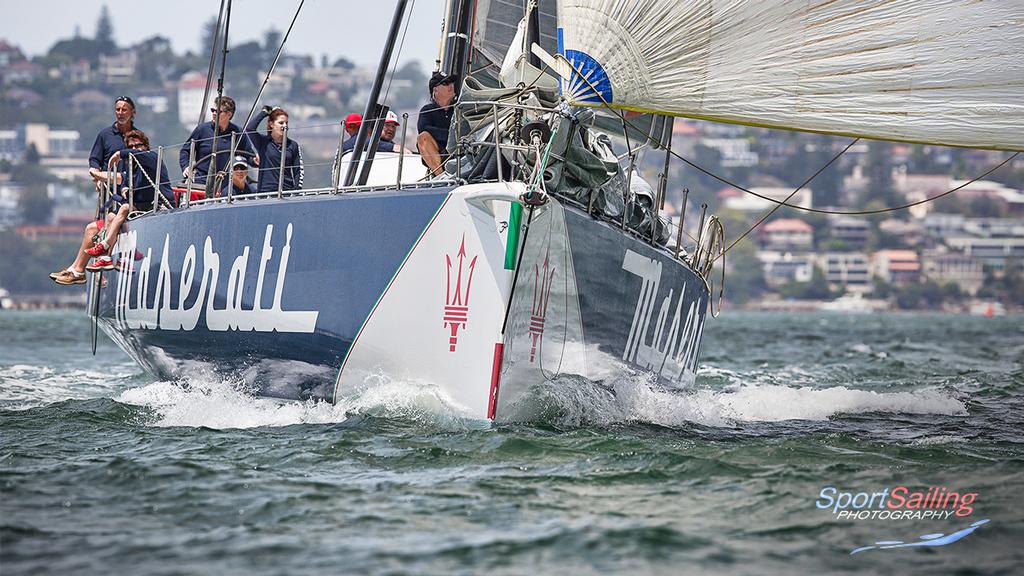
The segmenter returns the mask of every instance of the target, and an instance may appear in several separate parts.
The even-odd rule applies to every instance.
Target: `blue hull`
[[[156,377],[171,378],[194,372],[210,371],[220,377],[240,378],[261,395],[292,399],[332,399],[340,367],[362,325],[409,252],[448,197],[449,188],[366,194],[329,195],[245,201],[230,205],[210,205],[148,215],[129,223],[133,246],[147,258],[136,261],[132,272],[107,272],[107,286],[100,291],[99,322],[106,333]],[[254,308],[273,311],[276,300],[282,321],[253,327]],[[286,314],[298,311],[316,315],[312,326],[287,327]],[[194,310],[195,326],[177,323],[184,309]],[[245,266],[232,277],[231,268],[244,255]],[[182,275],[192,276],[182,297]],[[139,303],[140,275],[141,279],[145,300]],[[200,289],[204,272],[210,281]],[[191,249],[195,264],[186,258]],[[287,261],[281,267],[286,245]]]

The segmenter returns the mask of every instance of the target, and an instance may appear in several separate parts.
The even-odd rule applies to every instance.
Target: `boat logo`
[[[543,334],[547,310],[555,269],[549,267],[549,258],[546,254],[542,270],[535,264],[535,271],[532,312],[530,322],[529,331],[532,341],[530,355],[530,363],[534,362],[537,346]]]
[[[443,321],[443,326],[449,330],[449,352],[455,352],[457,343],[459,329],[465,329],[468,321],[469,301],[472,279],[477,257],[473,257],[468,265],[468,271],[464,261],[466,257],[465,244],[465,235],[464,233],[456,257],[458,261],[457,268],[453,263],[451,255],[446,254],[447,274],[446,304],[444,308]],[[464,271],[466,275],[465,283],[463,284]]]

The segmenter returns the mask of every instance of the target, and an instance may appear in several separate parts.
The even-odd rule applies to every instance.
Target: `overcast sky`
[[[157,34],[170,38],[175,53],[199,50],[201,25],[216,14],[220,3],[216,0],[148,0],[133,2],[115,2],[106,0],[19,0],[4,3],[4,16],[0,21],[0,37],[20,46],[28,56],[44,54],[57,40],[72,37],[77,26],[82,36],[93,37],[101,7],[106,3],[109,8],[116,40],[122,47]],[[286,53],[314,55],[319,63],[319,55],[326,54],[332,59],[343,56],[361,65],[377,66],[397,0],[306,0],[285,49]],[[260,40],[268,28],[274,27],[284,34],[300,0],[233,0],[229,43]],[[445,0],[409,0],[413,15],[399,61],[420,60],[426,72],[434,67]]]

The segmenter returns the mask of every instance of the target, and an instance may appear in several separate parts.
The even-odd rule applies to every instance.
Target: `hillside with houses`
[[[675,119],[672,150],[704,170],[672,160],[665,216],[677,220],[683,208],[683,188],[688,190],[684,229],[696,235],[702,204],[724,221],[728,242],[743,237],[727,254],[726,298],[731,304],[776,309],[808,309],[848,297],[870,301],[875,308],[962,311],[988,305],[992,311],[1021,310],[1024,305],[1024,158],[1015,158],[991,173],[1010,153],[860,140],[838,137]],[[45,273],[63,264],[77,248],[82,228],[95,213],[95,199],[86,161],[95,133],[112,122],[112,102],[124,93],[137,102],[136,124],[173,155],[199,120],[205,120],[208,56],[214,23],[208,23],[201,33],[205,48],[199,53],[175,54],[167,38],[157,34],[133,46],[120,46],[105,12],[100,14],[94,35],[57,40],[45,55],[27,57],[20,47],[0,38],[0,285],[14,296],[55,290]],[[342,55],[304,55],[285,52],[259,104],[271,103],[289,109],[294,137],[302,142],[310,187],[328,185],[330,162],[339,143],[339,122],[347,113],[362,110],[375,71],[354,65]],[[261,40],[231,46],[224,90],[239,102],[238,124],[243,122],[281,40],[280,32],[269,29]],[[410,113],[410,138],[416,112],[425,101],[426,72],[414,62],[399,67],[391,79],[388,99],[394,111]],[[648,182],[656,182],[664,160],[661,152],[647,151],[638,168]],[[173,157],[168,162],[173,178],[181,177]],[[837,155],[837,159],[807,184],[800,186]],[[793,206],[772,210],[781,201]],[[885,209],[914,204],[905,210]]]

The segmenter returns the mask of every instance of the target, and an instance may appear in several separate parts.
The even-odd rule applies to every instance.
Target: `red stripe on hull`
[[[499,386],[500,371],[503,353],[503,343],[496,343],[494,351],[489,399],[487,418],[491,420],[494,419],[496,410]]]

